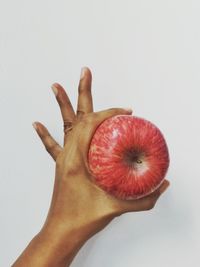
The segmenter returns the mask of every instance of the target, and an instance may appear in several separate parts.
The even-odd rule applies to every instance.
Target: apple
[[[107,192],[117,198],[128,200],[129,199],[138,199],[151,193],[159,187],[163,181],[169,166],[169,154],[167,145],[163,135],[159,129],[152,123],[145,119],[130,115],[116,115],[105,120],[99,125],[92,136],[88,152],[88,163],[93,182]]]

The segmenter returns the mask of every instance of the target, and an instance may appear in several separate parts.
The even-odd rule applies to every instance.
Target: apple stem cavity
[[[129,150],[125,152],[123,157],[124,157],[125,162],[129,164],[133,164],[135,163],[142,164],[144,156],[144,153],[137,149],[132,149],[130,150]]]

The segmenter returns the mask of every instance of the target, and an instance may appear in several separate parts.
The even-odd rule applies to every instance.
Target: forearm
[[[81,235],[79,236],[71,231],[68,232],[68,234],[65,234],[65,240],[64,237],[60,238],[55,236],[50,233],[43,231],[42,230],[39,234],[34,237],[20,256],[17,260],[11,267],[28,267],[26,266],[33,267],[68,267],[79,250],[87,240],[89,237]]]
[[[69,227],[68,231],[64,233],[60,230],[56,229],[55,233],[51,227],[44,227],[31,241],[23,252],[12,266],[13,267],[68,267],[71,263],[78,252],[88,239],[106,226],[111,220],[111,218],[101,218],[103,219],[89,225],[80,227]]]

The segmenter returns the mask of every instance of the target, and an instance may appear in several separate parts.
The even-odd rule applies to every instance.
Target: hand
[[[149,196],[136,200],[119,200],[110,195],[95,185],[92,181],[92,177],[88,167],[87,156],[90,141],[95,130],[102,121],[112,116],[119,114],[131,114],[131,112],[121,108],[113,108],[97,112],[93,112],[93,106],[91,90],[92,76],[89,68],[84,68],[82,76],[79,83],[78,92],[78,104],[76,114],[68,97],[62,86],[56,83],[52,87],[61,110],[64,126],[64,147],[61,147],[53,138],[44,125],[38,122],[34,124],[37,126],[37,131],[46,149],[56,162],[56,173],[54,190],[51,205],[46,223],[46,225],[50,224],[55,221],[55,225],[62,225],[63,230],[68,227],[68,221],[76,221],[77,227],[87,227],[90,231],[93,224],[94,232],[100,230],[108,222],[115,217],[127,212],[136,211],[142,211],[152,209],[160,196],[170,184],[166,179],[159,188]]]
[[[41,230],[32,240],[13,265],[13,267],[43,267],[47,266],[68,267],[78,251],[85,242],[93,235],[105,227],[112,219],[126,212],[141,211],[152,209],[160,196],[170,184],[166,179],[159,188],[150,195],[137,200],[120,200],[108,194],[92,182],[93,178],[88,166],[87,155],[91,139],[98,125],[104,120],[112,116],[120,114],[131,114],[132,111],[121,108],[113,108],[97,112],[93,112],[93,107],[91,89],[92,76],[89,68],[84,68],[80,81],[78,91],[78,104],[76,113],[75,113],[68,97],[62,86],[57,83],[53,85],[53,90],[61,110],[64,126],[64,145],[62,147],[57,143],[43,124],[37,121],[33,124],[45,147],[48,152],[56,162],[55,181],[53,194],[47,218]]]

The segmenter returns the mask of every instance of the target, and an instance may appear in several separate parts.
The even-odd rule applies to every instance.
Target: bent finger
[[[82,150],[86,157],[89,148],[90,142],[94,133],[97,128],[102,122],[110,117],[117,115],[129,115],[133,112],[132,111],[131,109],[117,108],[112,108],[98,112],[96,112],[89,114],[85,117],[83,119],[79,127],[81,127],[82,132],[81,141]]]
[[[152,209],[155,205],[158,199],[161,195],[162,194],[164,193],[169,186],[170,184],[168,180],[164,180],[160,186],[153,192],[149,195],[148,195],[145,197],[138,200],[140,202],[139,205],[141,209],[146,210]]]
[[[121,213],[129,212],[134,211],[141,211],[148,210],[152,209],[155,205],[158,199],[166,190],[169,186],[170,184],[168,180],[164,180],[160,186],[152,193],[146,196],[139,199],[131,200],[119,201],[121,205]]]
[[[109,118],[110,117],[118,115],[129,115],[133,113],[131,112],[133,112],[131,108],[108,108],[110,109],[103,110],[95,113],[96,115],[97,121],[102,121]]]
[[[45,148],[47,151],[52,157],[55,160],[55,162],[57,157],[62,150],[62,148],[55,140],[50,134],[46,127],[41,123],[39,122],[34,122],[33,125],[43,144],[44,144]]]
[[[154,192],[147,196],[142,199],[141,200],[141,204],[144,210],[148,210],[153,208],[155,205],[160,196],[164,193],[169,186],[170,184],[168,180],[164,180],[162,183]]]

